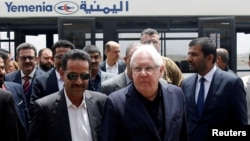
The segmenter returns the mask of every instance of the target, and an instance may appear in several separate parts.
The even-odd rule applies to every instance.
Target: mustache
[[[74,84],[70,86],[73,87],[85,88],[85,85],[80,85]]]
[[[32,66],[32,63],[24,63],[23,66]]]
[[[91,63],[91,65],[97,65],[97,63]]]

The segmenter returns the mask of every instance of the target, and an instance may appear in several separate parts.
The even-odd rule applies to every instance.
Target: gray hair
[[[140,56],[140,54],[144,52],[150,55],[152,58],[155,64],[155,65],[159,66],[163,66],[163,61],[161,56],[158,51],[157,51],[153,45],[149,44],[144,44],[134,52],[131,58],[130,65],[132,67],[136,58],[139,56]]]

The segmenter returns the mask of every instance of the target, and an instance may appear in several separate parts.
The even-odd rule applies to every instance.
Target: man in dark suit
[[[110,73],[105,72],[100,69],[99,65],[101,61],[101,53],[98,48],[94,45],[87,45],[82,49],[88,53],[91,59],[90,72],[90,78],[88,88],[88,90],[100,92],[101,90],[101,84],[102,82],[111,78],[115,76],[116,76],[116,74]]]
[[[220,129],[226,128],[231,129],[236,126],[240,126],[247,125],[247,116],[246,95],[243,84],[240,78],[230,73],[221,70],[217,68],[215,64],[216,60],[216,46],[212,39],[205,37],[193,39],[189,44],[189,47],[187,60],[188,60],[190,69],[196,73],[185,79],[182,86],[186,99],[186,104],[188,124],[188,132],[190,141],[207,141],[212,128],[222,128]]]
[[[26,141],[22,139],[20,139],[19,126],[20,124],[18,116],[16,111],[15,104],[13,97],[13,96],[10,92],[0,89],[0,137],[5,141]]]
[[[52,45],[52,51],[54,60],[53,60],[55,67],[53,68],[48,72],[44,74],[39,76],[35,79],[33,84],[32,87],[32,91],[33,89],[31,96],[30,101],[31,107],[34,103],[34,101],[40,98],[48,95],[58,91],[62,89],[64,83],[59,74],[59,70],[61,69],[61,59],[64,54],[69,51],[76,48],[75,47],[71,42],[70,42],[66,40],[60,40],[58,41]],[[32,115],[32,110],[31,112],[31,117]]]
[[[126,65],[124,61],[120,60],[119,61],[120,55],[120,46],[117,42],[113,41],[110,41],[105,44],[105,54],[107,58],[106,59],[106,60],[101,63],[100,62],[100,67],[102,71],[111,73],[118,74],[122,73],[126,69]]]
[[[122,88],[126,86],[130,83],[131,83],[132,79],[132,71],[130,67],[130,60],[132,55],[136,49],[140,47],[141,44],[139,43],[130,43],[126,50],[125,56],[126,55],[124,58],[126,65],[127,66],[125,71],[118,75],[103,82],[102,81],[101,88],[101,92],[106,94],[108,95],[113,92]]]
[[[60,71],[60,75],[64,81],[64,88],[58,92],[49,95],[39,99],[35,101],[34,106],[34,113],[30,127],[28,141],[39,141],[37,140],[46,141],[54,141],[58,140],[63,141],[73,141],[77,140],[92,141],[98,141],[99,137],[99,129],[101,121],[102,115],[102,108],[107,96],[103,94],[96,92],[86,90],[87,88],[90,74],[90,59],[89,55],[85,51],[77,49],[73,49],[65,54],[62,58],[62,68]]]
[[[10,91],[13,96],[15,104],[17,110],[17,114],[20,119],[21,127],[23,127],[18,130],[23,133],[19,136],[24,140],[27,139],[28,125],[28,121],[30,120],[29,113],[26,100],[24,95],[23,90],[21,85],[17,83],[4,81],[4,79],[6,72],[5,67],[5,63],[3,62],[6,62],[3,58],[7,57],[2,57],[1,51],[0,50],[0,88],[4,89],[2,90],[6,90]]]
[[[16,53],[18,63],[19,63],[20,70],[19,70],[6,74],[5,79],[5,81],[8,81],[17,83],[23,85],[25,87],[24,92],[28,106],[29,108],[29,104],[31,92],[32,91],[31,86],[35,77],[43,73],[39,70],[36,69],[37,54],[36,47],[33,45],[29,43],[23,43],[19,45],[18,45]],[[29,77],[28,84],[27,82],[27,87],[22,84],[25,84],[25,77]]]
[[[103,118],[101,126],[101,141],[183,141],[187,139],[186,128],[186,124],[184,96],[181,88],[167,83],[164,81],[159,81],[164,70],[163,65],[163,61],[160,55],[152,45],[143,45],[135,51],[131,58],[130,67],[132,70],[133,83],[125,87],[110,94],[104,106]]]

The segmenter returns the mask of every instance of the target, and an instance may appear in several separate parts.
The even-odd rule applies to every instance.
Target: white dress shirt
[[[106,60],[106,72],[113,73],[114,74],[118,74],[119,70],[118,72],[118,62],[115,62],[117,63],[112,66],[109,66],[109,65]]]
[[[57,70],[55,70],[57,79],[57,82],[59,90],[63,89],[64,85],[64,81],[62,80],[60,75],[58,71],[57,73]]]
[[[64,89],[68,111],[69,121],[70,125],[70,129],[71,133],[72,141],[92,141],[91,127],[90,126],[89,119],[87,111],[87,108],[85,102],[85,96],[84,99],[82,101],[81,105],[78,107],[74,106],[68,97],[65,90]]]

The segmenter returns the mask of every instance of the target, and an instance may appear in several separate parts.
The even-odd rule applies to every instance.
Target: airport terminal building
[[[102,51],[104,44],[108,41],[113,40],[119,42],[122,47],[122,52],[124,52],[127,45],[132,42],[138,42],[142,30],[149,27],[158,30],[161,36],[161,54],[169,57],[178,62],[185,60],[189,41],[197,37],[206,36],[214,39],[218,47],[226,48],[229,52],[230,56],[229,64],[232,70],[237,71],[241,69],[237,65],[239,55],[237,55],[237,33],[248,34],[250,31],[250,11],[249,6],[250,2],[246,0],[231,1],[223,0],[207,0],[203,1],[197,0],[155,0],[151,1],[129,0],[67,0],[63,1],[59,0],[0,0],[0,47],[8,50],[14,55],[15,47],[19,44],[26,41],[26,36],[30,35],[35,36],[42,35],[46,36],[45,46],[50,47],[57,40],[62,39],[66,39],[75,44],[78,48],[82,48],[86,45],[91,44],[96,44]],[[247,54],[250,50],[246,50]]]

